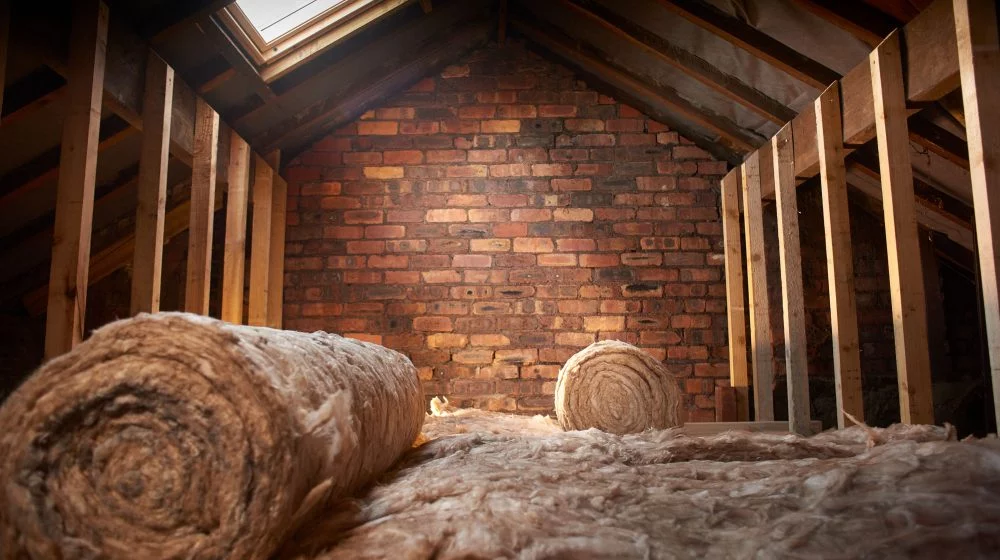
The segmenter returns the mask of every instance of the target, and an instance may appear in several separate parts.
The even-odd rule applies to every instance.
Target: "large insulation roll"
[[[391,466],[419,434],[425,406],[416,370],[405,356],[380,346],[325,333],[310,334],[233,325],[190,314],[166,313],[119,321],[104,327],[71,352],[42,366],[0,409],[0,557],[77,558],[266,558],[315,504],[352,492]]]
[[[566,430],[579,430],[593,428],[616,434],[638,433],[648,429],[662,429],[680,425],[681,393],[674,377],[663,364],[635,346],[619,341],[610,340],[594,343],[572,356],[561,369],[558,375],[555,394],[555,408],[559,424]]]

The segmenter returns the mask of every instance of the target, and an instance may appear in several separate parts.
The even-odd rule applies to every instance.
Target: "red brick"
[[[468,220],[468,210],[460,209],[448,208],[450,209],[438,209],[428,210],[426,213],[425,220],[432,223],[437,222],[464,222]]]
[[[488,174],[488,167],[484,165],[466,165],[462,166],[449,166],[446,170],[448,177],[486,177]]]
[[[385,217],[385,221],[389,223],[418,223],[423,222],[425,213],[423,210],[388,210]]]
[[[388,151],[384,152],[383,163],[390,165],[400,164],[404,165],[419,164],[423,163],[424,159],[423,152],[412,150],[401,150],[397,151]]]
[[[363,268],[367,266],[367,258],[363,256],[347,256],[338,255],[328,257],[326,265],[328,268],[335,269],[352,269]]]
[[[386,242],[386,250],[393,253],[421,253],[426,251],[429,243],[425,240],[399,240],[397,241],[390,241]]]
[[[513,248],[514,252],[525,253],[548,253],[554,251],[554,245],[551,239],[545,238],[527,238],[519,237],[514,239]]]
[[[470,150],[468,153],[468,161],[474,163],[496,163],[505,162],[507,159],[507,154],[506,150]]]
[[[399,130],[399,134],[410,135],[424,135],[437,134],[440,129],[439,123],[436,121],[404,121],[400,123]]]
[[[426,159],[427,163],[439,163],[462,162],[466,161],[466,152],[463,150],[430,150],[426,152]]]
[[[488,255],[468,254],[462,255],[454,255],[452,258],[452,266],[460,268],[487,268],[491,266],[492,262],[492,258]]]
[[[527,235],[527,223],[498,223],[493,225],[493,234],[498,237],[519,237]]]
[[[390,285],[395,284],[416,284],[420,282],[420,273],[416,271],[385,271],[385,282]]]
[[[323,237],[329,239],[361,239],[364,235],[364,231],[362,227],[358,226],[325,226],[323,229]]]
[[[599,316],[590,316],[584,317],[584,329],[589,332],[606,331],[622,331],[625,327],[625,318],[622,316],[616,316],[603,315]]]
[[[594,342],[596,337],[593,333],[561,332],[555,334],[555,344],[562,346],[584,347]]]
[[[489,165],[489,173],[491,177],[503,178],[504,177],[525,177],[531,175],[530,165],[526,164],[505,164]]]
[[[538,266],[561,267],[575,266],[577,263],[577,258],[575,254],[543,254],[538,256]]]
[[[557,191],[590,191],[592,187],[591,179],[552,179],[552,188]]]
[[[476,349],[474,350],[467,350],[455,353],[452,356],[452,360],[458,363],[467,364],[489,364],[493,362],[494,352],[491,350]]]
[[[406,230],[405,226],[395,225],[378,225],[376,226],[367,226],[365,230],[365,237],[369,239],[396,239],[404,237],[406,234]]]
[[[488,196],[489,205],[500,207],[522,207],[528,205],[528,196],[521,194],[494,194]]]
[[[348,224],[379,224],[383,222],[383,212],[380,210],[352,210],[343,213],[344,222]]]
[[[458,195],[453,195],[448,197],[447,202],[448,206],[457,207],[479,207],[487,205],[487,199],[486,195],[476,194],[460,194]]]
[[[357,132],[360,135],[396,135],[399,131],[399,123],[394,121],[367,121],[358,123]]]
[[[406,268],[409,263],[409,257],[405,255],[373,255],[368,258],[368,266],[375,268]]]
[[[499,349],[495,351],[495,361],[503,363],[525,365],[533,364],[538,361],[538,349]]]
[[[476,95],[477,102],[482,103],[501,103],[508,104],[517,102],[517,93],[513,91],[490,91],[488,92],[478,92]]]
[[[380,166],[376,167],[364,167],[363,172],[365,177],[371,179],[389,179],[402,178],[404,175],[404,168],[397,166]]]
[[[577,239],[565,238],[556,240],[558,250],[562,252],[587,251],[593,251],[596,247],[596,242],[592,239]]]
[[[491,119],[495,117],[497,109],[496,105],[489,104],[491,105],[468,105],[459,107],[459,117],[463,119]]]
[[[425,316],[413,317],[412,326],[414,330],[419,331],[446,332],[451,332],[453,328],[452,320],[448,317]]]
[[[461,276],[459,272],[454,270],[433,270],[422,272],[422,277],[425,283],[457,283],[461,281]]]
[[[359,165],[381,164],[383,158],[381,152],[348,152],[343,154],[343,162],[347,165]]]
[[[640,119],[624,118],[619,119],[613,119],[605,121],[605,129],[609,132],[644,132],[644,121]]]
[[[538,117],[573,117],[577,115],[577,107],[573,105],[538,105]]]
[[[331,196],[329,197],[323,197],[320,202],[320,207],[323,209],[336,209],[340,210],[345,209],[353,209],[360,208],[361,204],[359,198],[338,196]]]
[[[498,334],[473,334],[471,337],[471,346],[482,347],[487,347],[508,346],[510,343],[509,337]]]
[[[497,117],[504,119],[510,119],[533,118],[537,117],[537,108],[532,105],[499,105],[497,112]]]
[[[468,214],[469,222],[478,223],[503,222],[510,219],[510,210],[492,209],[469,209]]]
[[[481,122],[481,129],[484,134],[497,133],[516,133],[520,132],[521,120],[486,120]]]
[[[377,119],[384,120],[402,120],[413,119],[415,116],[415,109],[411,107],[399,107],[395,108],[380,108],[375,111]]]
[[[346,245],[347,254],[382,254],[385,250],[385,241],[348,241]]]
[[[535,164],[531,166],[532,175],[537,177],[558,176],[563,176],[572,175],[572,166],[569,164],[560,163],[558,164]]]
[[[620,262],[620,258],[618,254],[592,253],[588,254],[580,254],[580,266],[586,268],[609,267],[619,266]]]
[[[300,193],[302,196],[319,195],[339,195],[341,192],[342,184],[338,182],[321,182],[317,183],[310,183],[302,185]]]
[[[609,134],[581,134],[573,137],[573,144],[580,147],[609,147],[615,145],[615,135]]]
[[[593,210],[586,208],[556,208],[553,213],[553,219],[556,221],[567,221],[592,222],[594,218],[594,214]]]
[[[511,210],[511,220],[519,222],[531,222],[548,221],[552,219],[552,211],[548,209],[519,209]]]
[[[600,132],[605,130],[605,125],[604,121],[597,119],[566,119],[565,124],[566,130],[576,132]]]
[[[304,304],[300,307],[302,315],[307,317],[314,316],[335,316],[340,315],[343,311],[343,305],[339,303],[310,303],[308,304]]]
[[[427,336],[427,341],[426,343],[429,348],[460,348],[466,346],[469,340],[468,336],[464,334],[446,333],[435,333]]]
[[[510,161],[519,163],[544,162],[548,160],[549,156],[549,152],[543,148],[516,148],[510,150]]]

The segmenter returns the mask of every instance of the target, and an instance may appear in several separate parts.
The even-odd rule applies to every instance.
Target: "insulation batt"
[[[0,558],[266,558],[315,506],[355,491],[391,466],[419,435],[425,405],[415,368],[405,356],[382,347],[325,333],[309,334],[233,325],[193,314],[163,313],[114,322],[96,331],[91,338],[69,353],[47,363],[7,400],[0,412]]]
[[[615,340],[595,342],[570,357],[559,372],[555,390],[555,411],[560,425],[567,430],[594,428],[617,434],[637,433],[653,428],[660,430],[681,425],[680,412],[681,392],[674,376],[663,363],[633,345]]]
[[[425,432],[437,436],[406,455],[401,467],[354,500],[341,503],[304,527],[281,557],[333,559],[582,558],[995,558],[1000,546],[1000,444],[994,440],[955,442],[953,431],[928,426],[856,427],[805,438],[793,435],[732,432],[705,438],[687,437],[672,429],[620,436],[593,430],[566,432],[540,430],[539,420],[478,411],[441,412],[425,422]],[[519,420],[525,428],[520,436],[514,428]]]

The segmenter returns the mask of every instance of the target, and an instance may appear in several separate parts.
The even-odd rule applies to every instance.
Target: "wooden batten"
[[[273,176],[273,190],[271,212],[271,223],[267,302],[267,326],[275,328],[281,328],[283,323],[283,298],[287,197],[287,182],[276,171]],[[274,170],[279,169],[280,153],[276,151],[268,156],[268,162]]]
[[[721,208],[723,228],[726,287],[730,385],[735,390],[737,420],[749,421],[749,383],[747,363],[747,351],[743,264],[742,253],[742,237],[740,223],[739,193],[741,188],[740,169],[735,168],[723,178],[721,186]]]
[[[143,134],[139,165],[136,221],[132,276],[131,313],[159,311],[165,210],[170,140],[171,114],[174,86],[174,70],[150,49],[147,61],[143,109]]]
[[[230,151],[228,171],[227,211],[224,250],[221,316],[222,320],[237,324],[243,323],[246,234],[247,228],[247,205],[249,190],[250,158],[250,147],[236,132],[230,132]]]
[[[816,143],[819,153],[829,289],[831,304],[831,321],[838,428],[850,426],[849,414],[859,421],[864,419],[861,379],[860,356],[854,277],[843,141],[841,125],[840,85],[836,82],[821,94],[814,104]]]
[[[74,3],[68,71],[68,105],[63,127],[56,205],[46,324],[45,357],[50,359],[68,351],[83,338],[95,187],[102,97],[106,59],[109,10],[102,0],[82,0]]]
[[[927,339],[927,319],[921,255],[916,221],[914,188],[909,148],[909,140],[899,38],[898,32],[893,32],[869,56],[870,63],[885,226],[901,418],[904,423],[934,424],[930,363]]]
[[[1000,120],[1000,54],[996,7],[993,0],[954,0],[953,9],[967,136],[983,301],[996,421],[1000,427],[1000,159],[1000,129],[997,125]]]
[[[796,188],[794,172],[794,149],[791,126],[786,124],[771,140],[778,223],[778,233],[782,294],[786,379],[788,391],[788,407],[789,431],[805,435],[811,434],[807,348],[801,255]]]
[[[741,167],[747,251],[747,279],[749,287],[750,328],[753,374],[755,421],[769,421],[774,419],[773,402],[773,343],[770,325],[770,310],[767,283],[762,201],[760,192],[762,180],[772,181],[768,176],[771,169],[770,154],[763,149],[751,154]]]
[[[192,175],[187,272],[184,310],[189,312],[207,315],[209,311],[209,302],[211,259],[211,246],[213,234],[214,204],[217,173],[216,167],[218,154],[219,116],[207,103],[199,98],[197,101]]]
[[[268,322],[268,306],[270,285],[269,281],[272,228],[272,203],[274,178],[275,174],[273,170],[262,157],[255,155],[255,164],[253,188],[253,203],[248,312],[248,325],[266,326]]]

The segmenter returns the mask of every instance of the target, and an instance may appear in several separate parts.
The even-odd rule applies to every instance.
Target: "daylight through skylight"
[[[237,4],[266,43],[270,42],[332,8],[346,0],[237,0]]]

